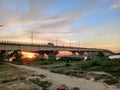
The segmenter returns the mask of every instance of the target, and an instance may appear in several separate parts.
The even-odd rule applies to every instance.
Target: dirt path
[[[57,74],[50,72],[50,71],[38,68],[25,66],[21,65],[14,65],[20,68],[25,68],[23,69],[34,71],[34,74],[43,74],[47,76],[47,80],[49,80],[53,82],[56,86],[57,87],[60,85],[64,84],[68,86],[69,88],[74,87],[79,87],[80,89],[81,90],[120,90],[120,89],[117,89],[117,88],[113,86],[109,86],[105,84],[99,82],[91,81],[93,80],[88,80],[80,78],[77,78],[69,76]]]

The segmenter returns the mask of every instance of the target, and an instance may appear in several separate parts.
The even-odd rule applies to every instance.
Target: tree
[[[99,51],[97,55],[99,57],[104,57],[105,56],[103,52],[101,51]]]

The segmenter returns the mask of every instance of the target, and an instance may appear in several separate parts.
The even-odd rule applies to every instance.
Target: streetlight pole
[[[31,44],[33,44],[33,32],[31,32]]]
[[[70,41],[70,48],[71,46],[71,39]]]
[[[79,42],[79,48],[80,46],[80,40]]]
[[[56,47],[57,45],[57,36],[56,38]]]

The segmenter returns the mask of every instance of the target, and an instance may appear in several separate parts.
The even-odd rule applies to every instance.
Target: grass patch
[[[74,87],[70,90],[81,90],[77,87]]]
[[[33,78],[35,79],[30,79],[28,80],[35,84],[42,87],[42,90],[50,90],[48,89],[52,84],[52,83],[48,81],[42,81],[38,78]]]
[[[0,66],[0,72],[3,72],[4,71],[16,69],[17,67],[9,65],[10,64],[5,63],[1,63]]]
[[[50,65],[61,64],[65,64],[65,61],[61,61],[49,59],[37,59],[33,61],[26,64],[30,66],[35,66],[46,65]]]
[[[15,78],[13,79],[5,79],[1,80],[1,83],[4,83],[13,82],[19,79]]]
[[[81,69],[87,71],[100,71],[109,73],[113,75],[113,76],[120,77],[120,59],[116,59],[112,60],[106,59],[106,57],[100,57],[102,58],[98,57],[100,58],[96,58],[92,60],[84,62],[79,62],[81,63],[77,64],[77,68],[76,66],[75,69],[80,70]]]
[[[119,79],[115,77],[107,75],[99,75],[97,76],[96,76],[94,80],[97,81],[102,79],[104,83],[105,83],[109,85],[113,85],[119,83]]]
[[[47,77],[43,74],[38,75],[34,74],[31,75],[33,76],[37,76],[43,79],[44,78],[45,78]]]

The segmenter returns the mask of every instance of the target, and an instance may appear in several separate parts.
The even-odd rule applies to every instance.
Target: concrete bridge
[[[94,57],[99,51],[103,52],[106,56],[113,55],[113,52],[110,51],[105,49],[89,48],[76,47],[62,46],[54,46],[54,44],[50,43],[46,44],[48,45],[34,44],[26,43],[11,41],[0,41],[0,53],[2,53],[2,54],[8,51],[14,51],[18,50],[23,51],[36,52],[40,54],[41,58],[44,58],[44,54],[45,52],[48,56],[48,58],[56,58],[56,56],[59,52],[60,51],[68,51],[72,52],[72,56],[76,57],[74,56],[76,56],[76,52],[79,53],[79,57],[82,58],[85,56],[90,57]]]

